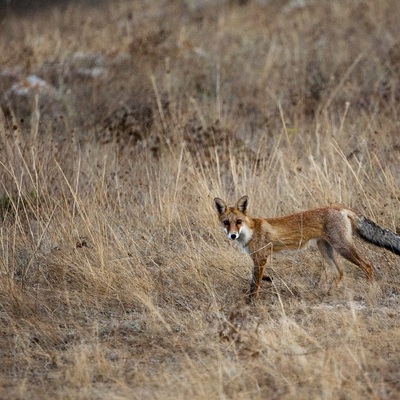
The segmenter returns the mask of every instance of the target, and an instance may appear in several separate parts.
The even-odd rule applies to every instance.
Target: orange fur
[[[250,289],[249,300],[258,296],[261,282],[268,257],[274,252],[285,250],[296,250],[304,247],[315,240],[322,255],[327,262],[338,271],[334,283],[335,287],[340,281],[344,273],[336,260],[336,251],[345,258],[362,269],[370,283],[373,279],[373,267],[360,256],[353,243],[352,236],[354,232],[359,233],[362,238],[381,247],[385,247],[397,254],[400,248],[400,237],[388,230],[382,228],[364,217],[359,216],[351,210],[340,206],[332,206],[301,212],[286,216],[274,218],[253,218],[247,215],[248,196],[242,196],[234,206],[229,206],[220,198],[214,199],[219,218],[229,238],[238,242],[243,248],[252,257],[254,264],[253,276]],[[374,239],[375,235],[379,237],[381,241]]]

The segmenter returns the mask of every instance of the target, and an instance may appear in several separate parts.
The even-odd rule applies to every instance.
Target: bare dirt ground
[[[119,1],[41,3],[32,9],[7,5],[0,18],[0,397],[11,399],[360,399],[398,399],[400,395],[400,258],[357,240],[357,245],[377,269],[375,285],[368,285],[361,271],[343,260],[345,275],[339,287],[327,294],[334,275],[322,261],[315,249],[274,255],[267,271],[273,282],[264,282],[259,301],[249,306],[244,302],[251,274],[251,260],[226,239],[218,223],[212,200],[215,196],[234,201],[244,194],[249,194],[251,215],[275,216],[334,203],[344,203],[393,231],[400,232],[400,106],[400,9],[396,1],[190,1]]]

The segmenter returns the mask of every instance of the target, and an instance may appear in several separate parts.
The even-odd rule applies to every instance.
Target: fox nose
[[[235,240],[237,238],[237,234],[230,234],[230,238],[231,240]]]

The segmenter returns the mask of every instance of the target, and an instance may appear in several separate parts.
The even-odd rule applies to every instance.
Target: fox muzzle
[[[235,240],[239,237],[239,233],[228,233],[228,235],[227,235],[229,239],[234,240]]]

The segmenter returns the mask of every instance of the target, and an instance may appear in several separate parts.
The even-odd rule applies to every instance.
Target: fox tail
[[[355,224],[356,230],[360,237],[366,241],[380,247],[387,249],[395,254],[400,255],[400,236],[388,229],[383,228],[378,225],[374,222],[363,216],[357,216],[355,219]]]

